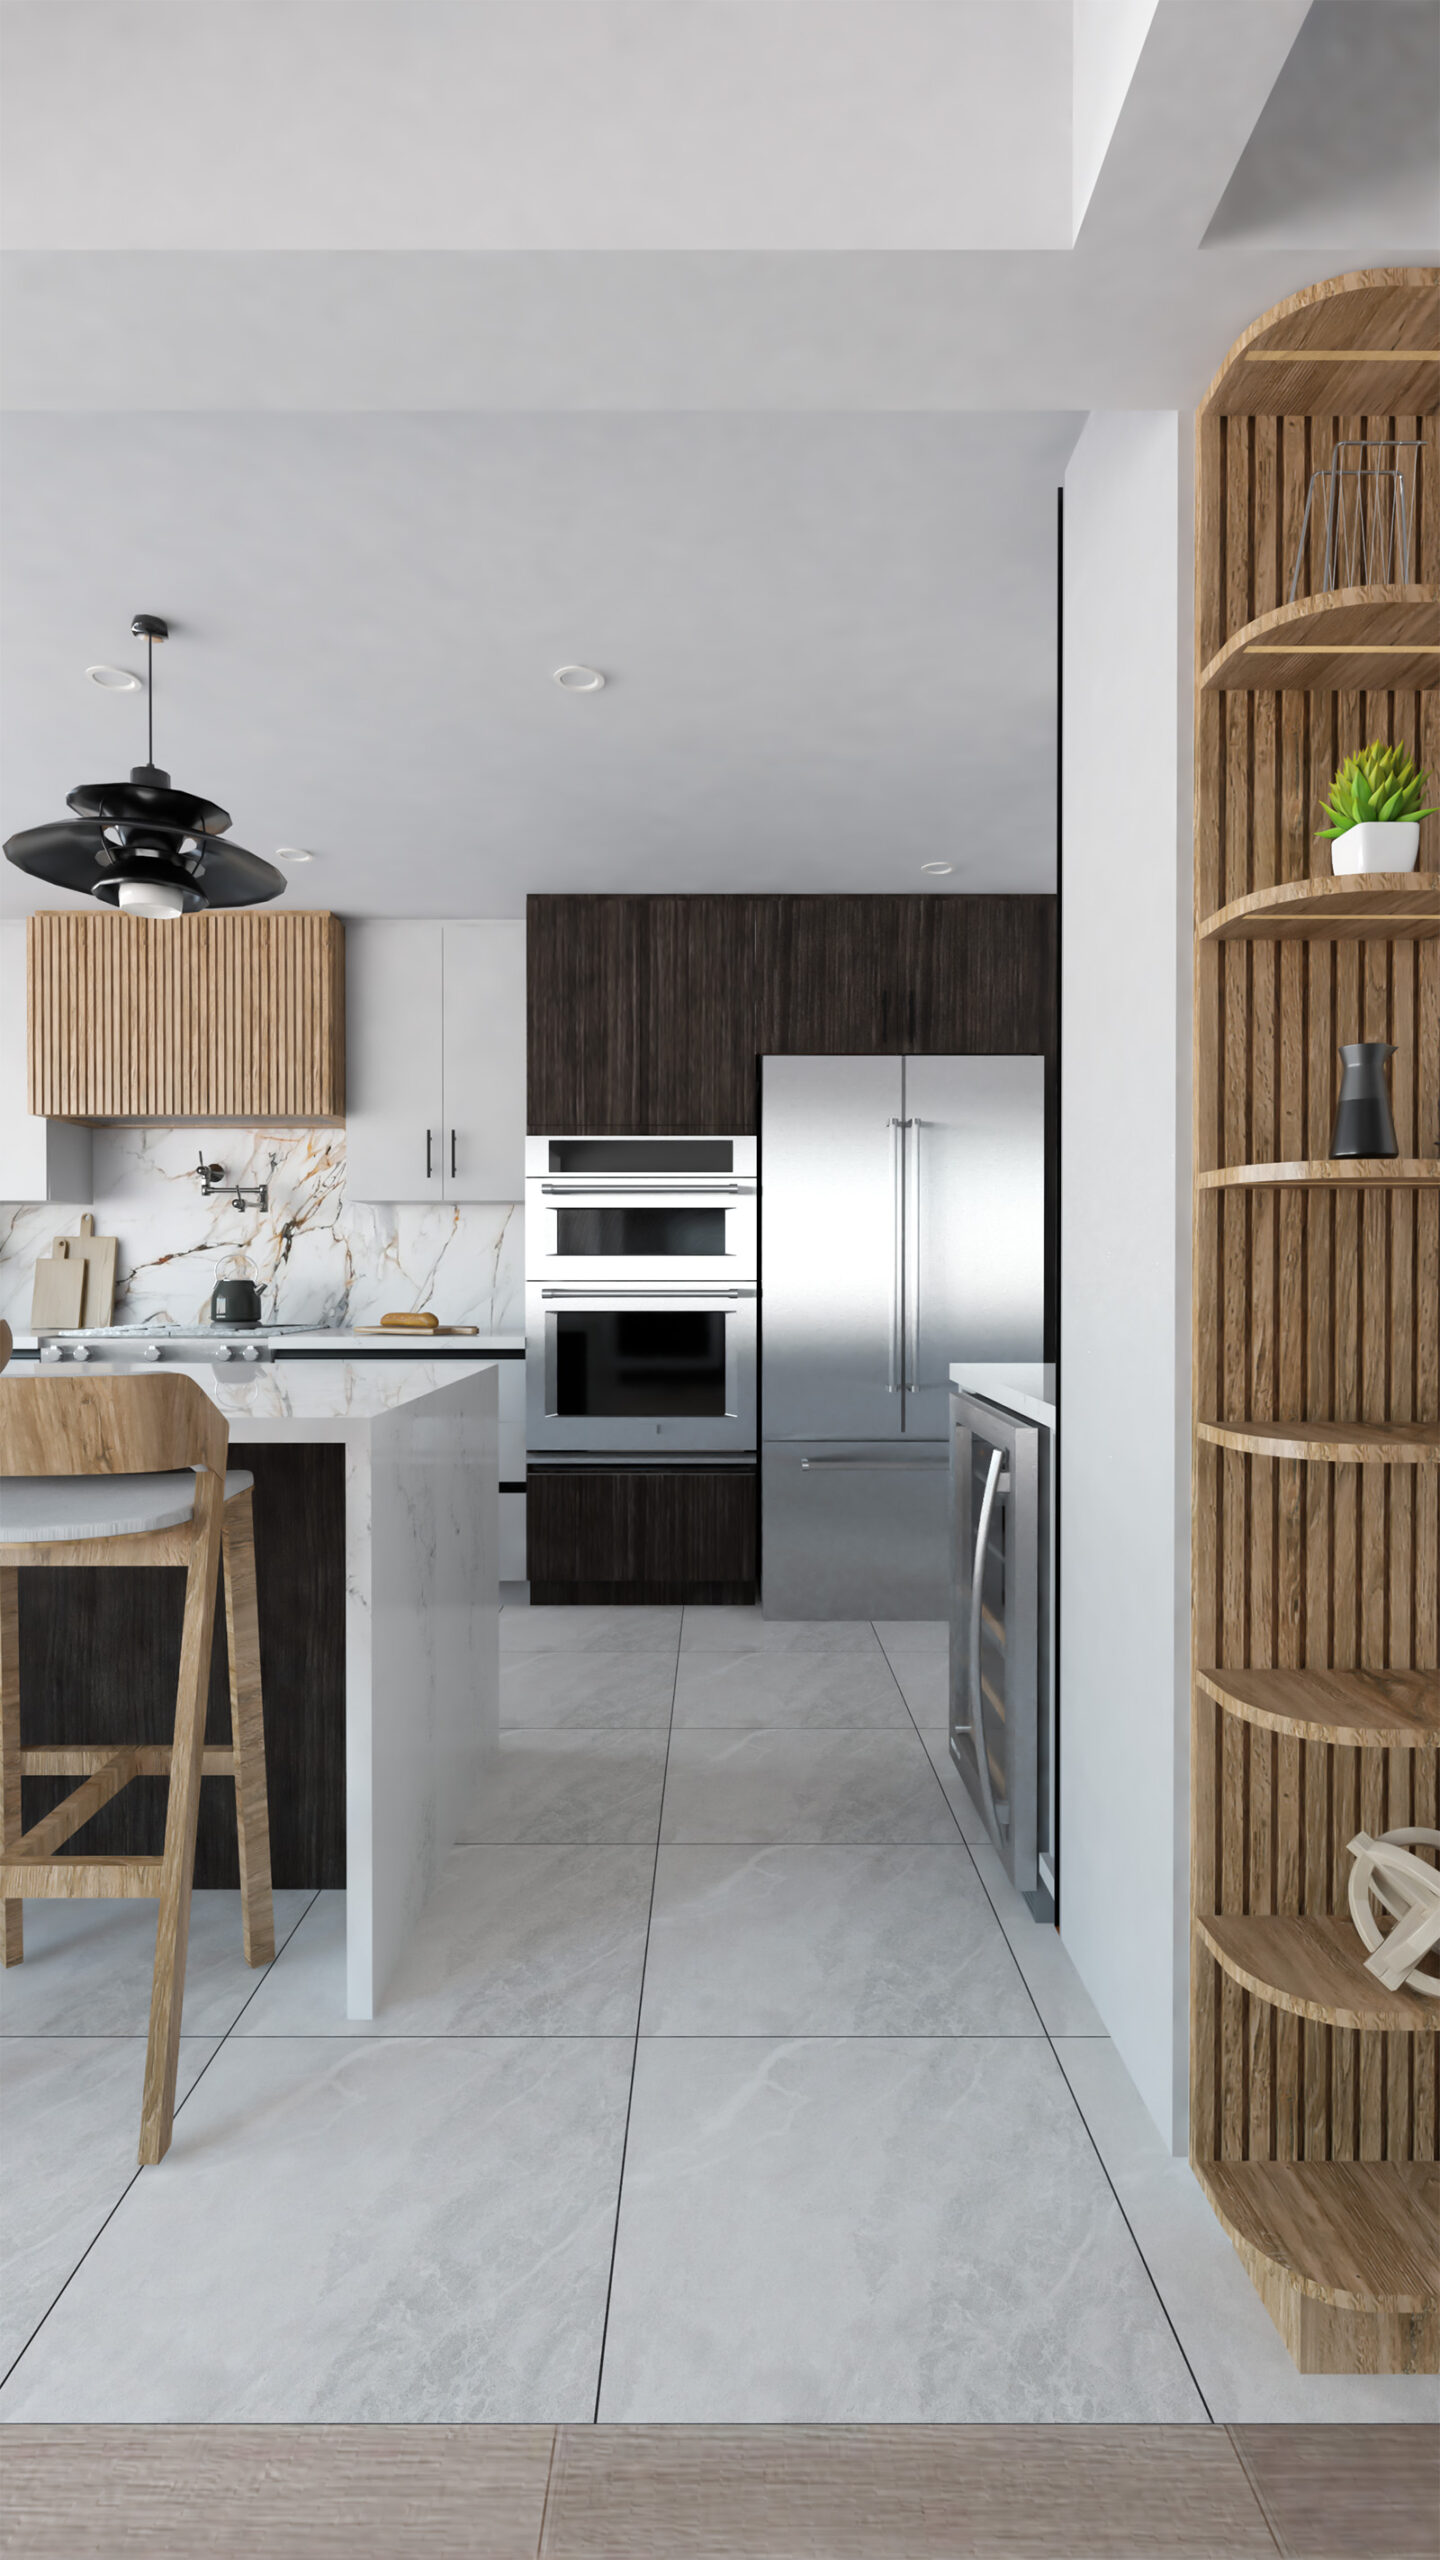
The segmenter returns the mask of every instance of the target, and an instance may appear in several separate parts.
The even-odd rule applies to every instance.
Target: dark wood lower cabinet
[[[530,1597],[535,1604],[628,1603],[750,1603],[757,1597],[757,1476],[754,1468],[680,1469],[659,1467],[569,1468],[532,1465],[526,1492]]]
[[[259,1619],[273,1881],[277,1887],[342,1887],[345,1881],[344,1451],[339,1446],[259,1446],[236,1448],[233,1460],[253,1473]],[[172,1737],[185,1579],[182,1569],[26,1570],[19,1573],[22,1744],[29,1746],[68,1742],[169,1742]],[[98,1854],[156,1854],[163,1848],[165,1782],[142,1778],[128,1787],[68,1844]],[[238,1886],[233,1788],[229,1780],[209,1779],[202,1785],[195,1882],[208,1889]],[[206,1739],[223,1745],[230,1737],[225,1616],[218,1599]],[[75,1784],[72,1779],[25,1779],[24,1820],[32,1824]]]

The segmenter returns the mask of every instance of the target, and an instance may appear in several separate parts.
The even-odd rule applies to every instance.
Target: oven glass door
[[[756,1199],[753,1185],[731,1179],[682,1185],[586,1182],[532,1178],[527,1187],[526,1250],[531,1278],[598,1282],[713,1282],[723,1284],[756,1278]]]
[[[752,1289],[597,1289],[531,1281],[527,1288],[527,1386],[529,1446],[534,1450],[695,1451],[754,1448],[755,1294]]]

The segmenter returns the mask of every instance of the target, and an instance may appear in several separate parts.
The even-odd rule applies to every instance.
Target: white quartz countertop
[[[351,1329],[317,1327],[312,1331],[274,1334],[274,1339],[282,1358],[310,1351],[343,1351],[359,1360],[390,1356],[421,1357],[449,1356],[471,1360],[501,1353],[524,1353],[525,1343],[523,1334],[440,1335],[432,1349],[430,1337],[393,1330],[387,1339],[376,1333],[361,1334]],[[39,1337],[32,1331],[13,1331],[14,1349],[23,1353],[37,1350]],[[131,1343],[142,1339],[144,1329],[138,1328],[126,1336]],[[217,1330],[217,1339],[244,1340],[233,1334]],[[100,1339],[97,1329],[83,1328],[86,1339]],[[268,1331],[263,1321],[256,1330],[262,1337]],[[197,1324],[193,1333],[200,1336],[207,1328]],[[156,1328],[156,1339],[163,1342],[164,1335]]]
[[[1054,1430],[1059,1425],[1055,1367],[1051,1363],[952,1363],[949,1374],[954,1385]]]
[[[248,1365],[171,1362],[145,1375],[194,1377],[229,1422],[232,1442],[342,1443],[367,1437],[373,1425],[404,1407],[410,1411],[474,1383],[485,1373],[483,1362],[408,1359],[402,1364],[331,1359]],[[134,1361],[92,1361],[85,1367],[41,1371],[67,1380],[137,1373]]]

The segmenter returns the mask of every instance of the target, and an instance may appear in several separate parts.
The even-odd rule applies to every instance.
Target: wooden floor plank
[[[412,2560],[536,2560],[551,2459],[553,2429],[515,2426],[13,2426],[0,2429],[4,2481],[0,2542],[4,2560]]]
[[[1440,2429],[1402,2425],[1270,2425],[1235,2425],[1228,2430],[1261,2500],[1283,2559],[1287,2560],[1426,2560],[1440,2560]]]
[[[1201,2560],[1274,2560],[1275,2544],[1226,2431],[1203,2426],[1035,2427],[563,2427],[558,2431],[541,2560],[1058,2560],[1154,2560],[1170,2554]]]

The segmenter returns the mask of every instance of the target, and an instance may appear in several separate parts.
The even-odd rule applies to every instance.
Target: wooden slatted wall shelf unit
[[[342,922],[327,911],[244,911],[152,920],[103,913],[43,912],[28,920],[29,1109],[42,1117],[77,1120],[328,1121],[344,1111],[344,959]]]
[[[1197,2175],[1302,2371],[1437,2370],[1437,2035],[1440,1999],[1387,1992],[1367,1973],[1347,1904],[1351,1836],[1437,1822],[1440,1661],[1440,818],[1422,823],[1419,873],[1336,879],[1315,828],[1336,765],[1368,739],[1400,740],[1433,777],[1440,771],[1440,479],[1434,447],[1440,391],[1440,275],[1410,269],[1316,285],[1258,320],[1228,356],[1197,417],[1196,878],[1191,2149]],[[1296,602],[1288,601],[1309,484],[1339,439],[1421,438],[1412,584],[1323,597],[1323,511],[1313,508]],[[1336,1163],[1329,1155],[1342,1041],[1389,1040],[1397,1160]]]

